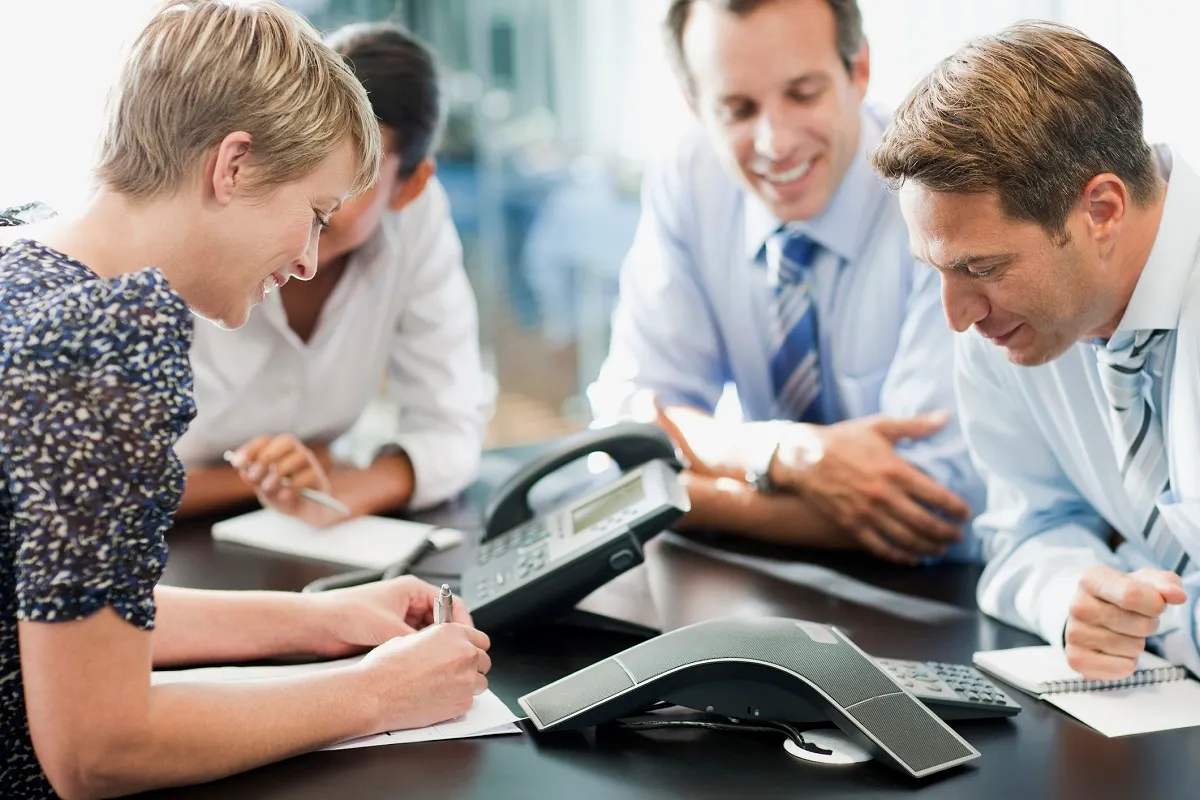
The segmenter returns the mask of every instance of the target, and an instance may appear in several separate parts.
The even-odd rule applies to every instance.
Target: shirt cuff
[[[1170,607],[1164,614],[1164,622],[1168,614],[1172,615],[1178,622],[1174,629],[1160,637],[1158,643],[1163,657],[1172,663],[1187,666],[1194,674],[1200,674],[1200,636],[1198,614],[1200,614],[1200,586],[1188,587],[1188,599],[1183,605]]]
[[[1055,578],[1044,586],[1039,599],[1035,623],[1039,634],[1050,644],[1059,650],[1065,650],[1065,626],[1070,616],[1070,607],[1083,575],[1092,565],[1083,567],[1068,569],[1058,573]]]
[[[398,448],[404,451],[413,466],[414,488],[407,507],[414,511],[429,508],[455,496],[467,487],[478,475],[480,459],[481,443],[450,435],[426,432],[413,432],[396,435],[376,450],[376,457],[390,448]]]

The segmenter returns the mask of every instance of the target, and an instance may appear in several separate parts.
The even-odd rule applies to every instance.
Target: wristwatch
[[[776,488],[770,477],[770,467],[780,447],[780,438],[777,434],[768,438],[752,452],[747,461],[747,469],[745,473],[745,482],[761,494],[768,494],[773,492]]]

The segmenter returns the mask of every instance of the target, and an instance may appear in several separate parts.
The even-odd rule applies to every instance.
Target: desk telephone
[[[559,449],[525,466],[494,492],[485,511],[483,537],[473,558],[463,570],[460,589],[478,629],[490,632],[567,612],[594,590],[643,561],[642,544],[674,522],[691,507],[677,474],[681,468],[669,437],[654,425],[624,423],[572,437]],[[538,482],[560,468],[594,452],[606,453],[624,473],[617,481],[571,501],[547,514],[535,515],[529,504],[529,492]]]

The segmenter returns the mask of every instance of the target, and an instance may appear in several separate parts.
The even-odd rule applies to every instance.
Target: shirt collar
[[[1117,330],[1176,329],[1200,242],[1200,232],[1194,223],[1195,211],[1200,205],[1200,178],[1173,149],[1161,145],[1155,149],[1161,173],[1168,181],[1162,217],[1151,252],[1139,278]]]
[[[846,261],[853,261],[866,243],[879,206],[887,196],[887,189],[868,164],[867,155],[879,142],[882,132],[879,122],[864,108],[861,112],[860,140],[853,160],[825,210],[816,218],[789,223],[789,227],[808,236]],[[766,242],[783,224],[758,198],[749,193],[744,193],[745,202],[744,221],[746,257],[751,260],[757,259]]]

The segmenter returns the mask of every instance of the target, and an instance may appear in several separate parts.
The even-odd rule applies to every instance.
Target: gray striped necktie
[[[819,246],[805,234],[784,228],[771,236],[766,243],[765,254],[769,284],[772,288],[772,330],[774,350],[770,363],[773,388],[781,413],[786,419],[816,423],[821,422],[819,398],[821,391],[818,330],[815,305],[809,285],[811,267]]]
[[[1156,503],[1161,494],[1170,488],[1167,458],[1159,410],[1154,407],[1151,391],[1152,380],[1146,368],[1148,359],[1154,348],[1164,340],[1166,331],[1158,330],[1118,331],[1106,345],[1098,348],[1099,374],[1108,403],[1114,434],[1114,444],[1125,490],[1138,515],[1142,535],[1164,569],[1182,573],[1189,557],[1160,516]]]

